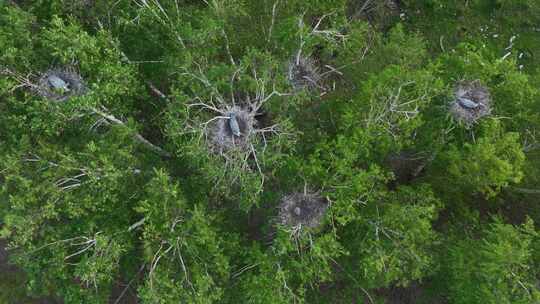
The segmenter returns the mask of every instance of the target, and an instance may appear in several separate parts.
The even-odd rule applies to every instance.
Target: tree
[[[530,219],[525,223],[518,227],[502,223],[498,218],[481,233],[480,239],[471,238],[460,240],[450,248],[445,269],[443,273],[447,275],[448,290],[450,299],[455,303],[534,303],[540,300],[540,294],[536,282],[536,269],[531,267],[533,255],[533,244],[537,238],[533,223]]]
[[[17,286],[0,275],[0,299],[25,304],[37,296],[52,297],[66,303],[119,303],[134,300],[145,303],[309,303],[392,302],[392,294],[405,293],[416,302],[487,303],[540,303],[538,288],[539,244],[535,223],[540,221],[537,199],[540,176],[540,78],[538,57],[538,0],[410,1],[331,0],[199,1],[176,0],[90,1],[5,1],[0,4],[0,234],[7,249]]]

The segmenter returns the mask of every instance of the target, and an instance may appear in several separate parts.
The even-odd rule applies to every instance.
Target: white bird
[[[50,85],[53,89],[67,91],[65,92],[69,91],[68,83],[67,83],[62,79],[54,75],[49,75],[47,78],[47,80]]]
[[[458,97],[458,102],[462,107],[470,109],[474,109],[478,107],[479,105],[479,104],[469,99],[460,97],[459,99]]]
[[[229,114],[229,126],[233,134],[234,135],[238,137],[241,135],[240,128],[238,122],[236,118],[236,114],[234,112]]]

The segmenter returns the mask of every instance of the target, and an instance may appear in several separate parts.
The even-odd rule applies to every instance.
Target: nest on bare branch
[[[349,4],[349,14],[352,19],[359,19],[367,21],[373,26],[381,26],[385,27],[389,22],[389,20],[393,19],[400,15],[401,11],[400,2],[399,0],[351,0]]]
[[[299,54],[292,59],[291,60],[288,65],[288,73],[287,77],[292,86],[296,91],[300,91],[305,89],[310,90],[322,88],[321,83],[322,77],[320,72],[314,60],[308,57],[304,57]]]
[[[74,96],[79,96],[85,93],[86,87],[82,78],[76,70],[72,67],[66,67],[62,68],[57,68],[49,70],[42,74],[38,80],[35,89],[38,95],[53,101],[63,102]]]
[[[451,103],[450,107],[450,111],[454,118],[459,121],[468,126],[470,126],[477,122],[481,118],[490,114],[491,112],[491,98],[488,89],[477,80],[470,82],[463,82],[458,85],[454,93],[454,99]]]
[[[212,150],[219,154],[229,150],[236,149],[245,150],[249,147],[251,138],[254,132],[256,123],[255,116],[250,110],[239,106],[232,106],[222,110],[215,118],[209,130],[209,137]],[[231,126],[231,116],[233,114],[239,128],[239,134],[233,134],[235,133]]]
[[[319,227],[322,223],[324,216],[329,205],[328,200],[316,193],[294,193],[284,196],[282,199],[279,206],[279,213],[278,220],[281,225],[294,228],[308,227],[313,228]]]

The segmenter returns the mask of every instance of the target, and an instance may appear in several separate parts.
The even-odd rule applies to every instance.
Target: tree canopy
[[[411,1],[407,0],[140,0],[118,1],[0,0],[0,302],[5,303],[207,303],[513,303],[540,303],[540,58],[540,0]]]

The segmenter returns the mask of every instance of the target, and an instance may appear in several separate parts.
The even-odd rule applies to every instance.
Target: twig
[[[228,56],[230,61],[233,66],[236,66],[236,64],[233,58],[232,54],[230,50],[229,40],[227,35],[224,29],[222,29],[222,33],[225,39],[225,45]]]
[[[527,153],[528,152],[534,151],[535,150],[540,149],[540,143],[535,143],[537,144],[532,144],[528,145],[523,148],[523,151]]]
[[[119,296],[115,301],[114,304],[118,304],[121,299],[127,291],[133,282],[142,271],[146,265],[146,263],[143,263],[143,264],[138,271],[135,276],[134,276],[123,290]]]
[[[92,247],[95,246],[96,242],[97,242],[96,239],[91,239],[87,241],[83,244],[88,244],[86,247],[64,258],[64,260],[66,260],[70,259],[70,258],[81,254],[88,250]]]
[[[275,23],[276,13],[277,5],[279,4],[279,0],[277,0],[274,4],[272,10],[272,17],[271,22],[268,33],[268,38],[267,42],[270,42],[273,29]]]
[[[146,217],[143,217],[142,219],[133,224],[128,228],[128,232],[133,230],[142,225],[143,225],[146,220]]]
[[[353,280],[362,291],[368,298],[371,304],[373,304],[375,303],[369,293],[363,287],[359,285],[359,282],[355,279],[353,275],[352,275],[341,266],[336,260],[331,257],[330,258],[335,264],[337,266]]]
[[[525,188],[511,187],[511,189],[517,192],[527,194],[540,194],[540,189],[531,189]]]
[[[242,268],[237,272],[232,275],[232,278],[236,278],[246,271],[258,266],[261,263],[255,263],[257,264],[247,265]]]
[[[134,138],[134,139],[159,155],[166,158],[171,158],[172,156],[170,153],[157,146],[153,144],[143,137],[140,133],[136,132],[135,131]],[[94,113],[99,115],[111,122],[115,124],[120,125],[125,127],[126,126],[124,122],[118,119],[114,116],[103,112],[95,108],[91,108]]]
[[[165,100],[168,100],[168,97],[162,92],[154,85],[149,81],[146,82],[152,92],[153,93],[157,96]]]

